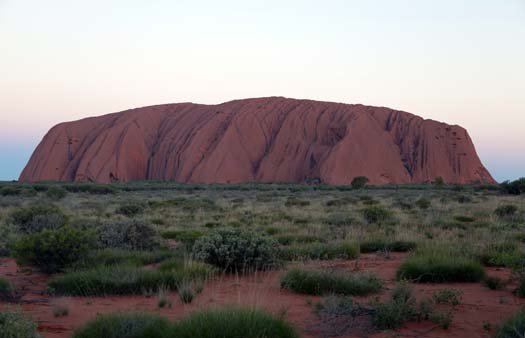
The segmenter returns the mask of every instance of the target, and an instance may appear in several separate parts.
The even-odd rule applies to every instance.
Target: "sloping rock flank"
[[[226,183],[251,182],[321,182],[329,184],[348,184],[356,176],[367,176],[373,184],[429,182],[439,175],[448,183],[495,182],[480,161],[467,131],[461,127],[424,119],[408,113],[387,108],[271,97],[267,98],[239,100],[216,105],[206,105],[186,103],[151,106],[59,124],[51,129],[39,144],[21,175],[19,180],[29,182],[42,180],[103,182],[145,180],[172,180],[181,182]]]

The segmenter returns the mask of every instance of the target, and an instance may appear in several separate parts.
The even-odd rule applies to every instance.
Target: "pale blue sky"
[[[233,99],[274,95],[384,106],[404,110],[424,117],[464,126],[469,130],[482,160],[498,181],[525,175],[525,0],[477,0],[275,1],[82,1],[0,0],[0,40],[3,46],[0,61],[0,179],[16,179],[34,147],[49,128],[58,122],[107,113],[145,105],[185,101],[216,103]]]

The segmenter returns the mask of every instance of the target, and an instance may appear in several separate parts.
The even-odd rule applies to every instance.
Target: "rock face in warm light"
[[[348,184],[356,176],[367,176],[373,184],[429,182],[439,175],[448,183],[495,182],[479,159],[466,129],[424,119],[411,114],[386,108],[274,97],[233,101],[217,105],[206,105],[187,103],[152,106],[60,124],[52,128],[38,146],[20,177],[20,181],[91,181],[102,182],[144,180],[172,180],[181,182],[230,183],[259,181],[264,182],[321,182],[329,184]]]

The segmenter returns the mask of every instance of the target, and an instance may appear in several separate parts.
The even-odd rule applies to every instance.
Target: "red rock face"
[[[20,181],[89,181],[102,182],[144,180],[172,180],[181,182],[230,183],[259,181],[264,182],[301,182],[318,181],[329,184],[349,184],[355,176],[367,176],[373,184],[428,182],[441,175],[447,183],[495,182],[478,158],[473,144],[466,130],[460,127],[423,119],[411,114],[386,108],[271,97],[267,98],[239,100],[216,105],[204,105],[187,103],[152,106],[60,124],[52,128],[38,146],[20,177]]]

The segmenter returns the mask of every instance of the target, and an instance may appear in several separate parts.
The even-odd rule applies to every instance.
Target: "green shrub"
[[[369,180],[367,177],[363,176],[357,176],[352,179],[351,184],[352,189],[360,189],[364,188],[369,181]]]
[[[42,205],[38,204],[27,207],[20,208],[12,212],[9,217],[9,222],[17,226],[20,231],[27,234],[34,233],[47,229],[56,229],[64,225],[67,219],[63,212],[57,207],[53,205]]]
[[[471,203],[473,201],[472,197],[468,195],[460,194],[461,195],[457,195],[456,198],[457,202],[463,204],[467,203]]]
[[[185,258],[176,256],[163,261],[159,266],[159,271],[179,270],[183,268],[185,263],[184,259]],[[201,264],[206,264],[207,266],[206,262]]]
[[[244,231],[237,229],[220,229],[202,237],[196,241],[193,247],[193,253],[196,258],[218,267],[227,271],[240,271],[256,269],[263,269],[275,267],[278,263],[277,258],[277,244],[271,239],[252,232]]]
[[[174,257],[165,261],[161,263],[159,267],[159,271],[183,271],[186,278],[193,280],[202,280],[207,279],[212,277],[216,271],[216,268],[206,263],[187,259],[185,260],[178,257]]]
[[[515,205],[505,204],[507,205],[502,205],[496,208],[494,212],[498,217],[503,218],[508,218],[513,216],[517,213],[518,209]]]
[[[295,243],[309,243],[324,242],[324,239],[314,235],[294,234],[284,234],[276,237],[277,242],[282,245],[289,245]]]
[[[520,179],[510,182],[512,181],[506,181],[500,184],[500,189],[501,187],[502,192],[513,195],[519,195],[523,193],[525,193],[525,178],[520,178]]]
[[[22,191],[23,190],[17,187],[5,186],[0,189],[0,196],[17,196],[21,194]]]
[[[231,338],[298,338],[298,335],[293,328],[283,320],[260,310],[254,309],[246,309],[228,308],[226,309],[215,309],[198,312],[192,314],[188,317],[173,325],[169,333],[166,337],[187,338],[222,338],[226,337]]]
[[[294,244],[282,247],[279,250],[279,257],[284,260],[288,261],[312,259],[317,260],[344,259],[353,259],[359,257],[359,248],[357,244],[348,242],[341,242],[337,243],[316,243]]]
[[[353,222],[352,216],[347,213],[339,212],[341,213],[333,213],[329,214],[325,221],[327,224],[337,226],[351,225]]]
[[[390,211],[380,206],[373,206],[363,209],[363,216],[365,220],[369,223],[380,223],[388,220],[392,216]]]
[[[157,250],[153,251],[145,250],[129,250],[108,248],[90,252],[87,256],[78,262],[74,267],[92,267],[98,265],[121,265],[123,264],[135,266],[141,266],[161,262],[174,256],[176,252],[164,250]]]
[[[84,193],[100,195],[108,194],[112,194],[116,193],[116,189],[108,185],[95,184],[81,183],[73,183],[69,184],[63,185],[63,188],[68,191],[74,193]]]
[[[0,257],[9,256],[11,243],[13,242],[12,238],[14,235],[7,225],[6,227],[0,223]]]
[[[28,197],[32,197],[37,195],[37,189],[36,191],[33,187],[27,186],[5,186],[0,189],[0,196],[17,196]]]
[[[140,221],[133,220],[104,224],[98,228],[98,234],[99,240],[104,247],[111,248],[116,248],[138,250],[152,250],[159,247],[159,243],[156,232],[153,227]]]
[[[440,188],[444,186],[445,185],[445,181],[444,181],[443,177],[439,176],[435,178],[433,183],[436,187]]]
[[[5,310],[0,311],[0,338],[41,338],[37,331],[37,326],[32,319],[24,314],[19,310],[3,309]]]
[[[0,301],[3,300],[10,300],[13,294],[13,288],[11,284],[7,279],[0,277]]]
[[[374,323],[376,327],[383,330],[388,329],[394,329],[400,327],[406,322],[413,319],[417,316],[417,303],[412,291],[405,283],[397,285],[392,292],[391,299],[383,303],[376,304],[376,313],[374,319]]]
[[[515,314],[511,317],[503,322],[498,328],[496,333],[495,338],[521,338],[525,336],[525,313],[522,309]]]
[[[292,196],[290,197],[288,197],[285,203],[285,206],[288,207],[301,207],[310,205],[310,201],[304,200],[302,200],[296,197]]]
[[[397,285],[393,290],[390,299],[382,303],[376,303],[375,307],[374,324],[379,329],[395,329],[402,326],[405,322],[413,320],[421,321],[422,320],[429,320],[446,329],[451,325],[452,319],[452,312],[445,313],[438,311],[435,304],[448,304],[453,307],[459,304],[459,293],[453,289],[446,289],[440,290],[434,293],[431,299],[423,299],[418,303],[406,281]]]
[[[525,298],[525,274],[522,273],[520,277],[519,282],[518,288],[516,291],[518,296],[524,298]]]
[[[362,199],[362,201],[363,205],[372,206],[372,205],[376,205],[380,204],[380,201],[370,198],[365,198],[367,199]]]
[[[475,218],[474,218],[470,216],[456,215],[458,216],[454,216],[454,220],[459,221],[457,222],[467,223],[471,223],[475,221]]]
[[[430,208],[431,204],[431,201],[427,199],[423,198],[420,198],[415,202],[416,206],[417,206],[421,209],[426,209]]]
[[[205,234],[201,231],[193,229],[189,229],[187,230],[171,230],[165,231],[161,233],[161,237],[168,239],[174,239],[184,244],[189,248],[193,247],[194,243]]]
[[[75,218],[71,219],[68,223],[68,225],[74,228],[85,230],[89,230],[98,228],[104,224],[100,219],[94,218],[90,218],[78,217],[80,218]]]
[[[272,236],[276,235],[281,231],[280,228],[274,227],[268,227],[264,229],[264,230],[266,234]]]
[[[423,283],[428,282],[434,283],[457,282],[476,282],[482,279],[485,275],[484,270],[478,261],[458,251],[448,247],[435,245],[425,247],[418,249],[402,263],[397,272],[397,279],[409,279],[414,281]]]
[[[187,212],[194,212],[198,210],[211,211],[221,211],[220,207],[218,207],[214,201],[208,198],[203,198],[189,199],[182,197],[178,198],[158,201],[150,201],[149,206],[153,208],[160,208],[175,207]]]
[[[12,250],[13,256],[20,262],[37,266],[43,271],[47,273],[55,273],[76,262],[87,255],[91,250],[95,248],[95,238],[92,232],[72,228],[68,226],[65,226],[56,230],[44,230],[39,233],[21,236],[13,245]]]
[[[377,292],[382,288],[382,281],[375,275],[371,273],[341,273],[329,271],[313,270],[300,269],[296,268],[289,271],[281,278],[281,287],[299,293],[315,295],[333,294],[346,295],[362,295]]]
[[[498,277],[487,276],[483,281],[485,286],[492,290],[499,290],[503,289],[505,285],[502,279]]]
[[[365,240],[360,243],[360,253],[366,253],[382,251],[405,252],[410,251],[415,249],[417,245],[414,241],[405,241],[401,240],[395,241],[388,241],[384,239],[381,239],[371,239]]]
[[[56,186],[50,186],[46,192],[46,196],[51,199],[56,200],[60,200],[66,197],[67,195],[67,190],[64,189],[64,188]]]
[[[447,288],[440,290],[436,291],[433,295],[433,299],[435,303],[442,304],[450,304],[455,306],[460,304],[461,296],[461,291],[456,289]]]
[[[314,311],[317,315],[340,316],[347,316],[356,317],[366,311],[366,309],[363,309],[358,303],[354,302],[352,296],[344,296],[330,295],[321,302],[315,304]]]
[[[346,198],[333,199],[326,202],[326,206],[329,207],[340,207],[345,206],[349,204],[355,203],[355,201],[353,199],[345,197]]]
[[[124,215],[128,217],[134,217],[144,212],[144,206],[138,203],[133,203],[129,202],[120,206],[114,211],[118,214]]]
[[[72,337],[75,338],[151,338],[164,337],[170,325],[166,319],[155,315],[142,313],[120,313],[116,314],[100,315],[80,329],[76,330]]]

